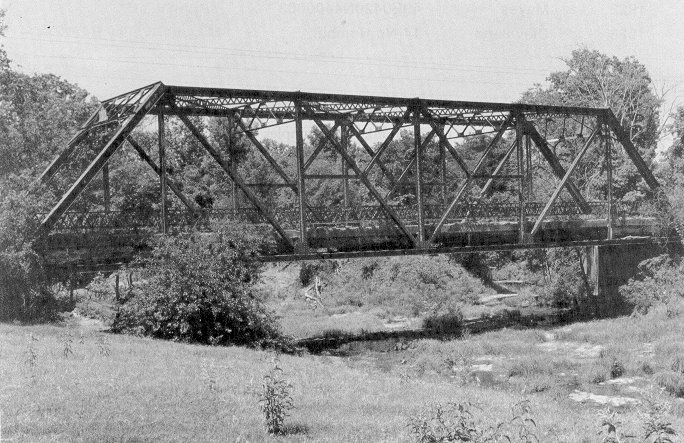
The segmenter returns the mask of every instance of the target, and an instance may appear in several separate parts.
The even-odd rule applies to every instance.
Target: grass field
[[[355,341],[317,354],[279,355],[279,364],[292,387],[293,410],[285,422],[287,434],[275,437],[266,433],[258,399],[264,374],[272,367],[273,352],[233,347],[212,347],[106,333],[106,323],[73,313],[58,324],[31,326],[0,324],[0,441],[27,442],[118,441],[303,441],[388,442],[417,441],[407,425],[432,405],[450,402],[471,404],[474,426],[484,430],[510,421],[514,405],[528,400],[536,426],[533,431],[540,442],[601,442],[602,420],[611,415],[624,442],[644,442],[646,423],[668,424],[678,433],[671,441],[684,440],[684,303],[658,306],[650,314],[573,324],[554,328],[508,329],[447,339],[409,339],[398,336],[377,342]],[[319,335],[331,330],[352,332],[389,330],[401,319],[401,329],[420,327],[420,316],[412,317],[398,302],[386,309],[376,303],[350,304],[343,293],[315,307],[302,301],[292,268],[288,277],[275,267],[264,277],[274,294],[267,303],[278,312],[284,332],[300,338]],[[78,311],[105,318],[113,313],[110,304],[79,291]],[[479,305],[464,307],[474,313],[485,308]],[[441,291],[449,296],[449,286]]]
[[[411,441],[406,424],[427,405],[436,402],[471,402],[477,405],[484,424],[507,418],[510,407],[524,398],[530,400],[540,441],[598,442],[600,405],[590,402],[582,404],[568,398],[575,390],[610,396],[625,396],[618,385],[598,385],[598,374],[608,381],[611,363],[618,358],[626,369],[621,377],[642,380],[629,396],[641,403],[617,407],[625,432],[640,435],[647,396],[671,405],[665,417],[681,433],[684,429],[684,407],[681,400],[663,393],[654,382],[660,373],[669,371],[674,357],[684,355],[684,323],[665,308],[644,317],[597,321],[544,331],[500,331],[452,341],[418,340],[389,353],[350,348],[348,357],[281,355],[280,360],[286,378],[292,383],[295,409],[286,422],[293,433],[277,439],[291,441]],[[221,348],[167,342],[97,332],[97,323],[72,318],[71,327],[0,325],[0,403],[3,441],[262,441],[272,439],[264,430],[257,399],[262,377],[270,369],[272,353],[233,347]],[[477,364],[494,366],[490,374],[471,370]]]

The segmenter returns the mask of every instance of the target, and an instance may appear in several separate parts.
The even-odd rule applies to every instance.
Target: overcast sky
[[[168,84],[380,95],[489,101],[512,101],[533,84],[544,81],[549,72],[564,68],[560,58],[568,57],[573,49],[585,46],[620,58],[633,55],[646,65],[657,85],[679,85],[678,91],[670,94],[670,101],[677,99],[681,105],[684,88],[684,1],[450,1],[241,1],[72,1],[0,0],[1,7],[7,9],[5,47],[10,57],[24,72],[52,72],[85,88],[102,99],[160,80]]]

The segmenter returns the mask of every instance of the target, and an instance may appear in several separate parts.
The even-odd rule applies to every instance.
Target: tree
[[[610,57],[597,51],[584,48],[573,51],[570,58],[562,60],[567,64],[568,70],[551,73],[547,79],[549,86],[544,88],[539,84],[523,94],[521,102],[555,105],[607,107],[611,109],[647,163],[654,161],[659,133],[659,109],[661,101],[655,94],[651,78],[645,66],[632,57],[621,59]],[[643,198],[647,192],[641,184],[640,176],[629,160],[622,156],[613,157],[614,165],[614,195],[618,198],[626,197],[636,200]],[[578,171],[577,176],[584,177],[584,185],[590,187],[592,192],[600,192],[605,184],[599,181],[589,179],[595,171],[593,164],[602,164],[598,158],[594,158],[590,155],[587,162],[592,170]],[[560,148],[572,151],[571,156],[577,147],[567,142]],[[554,128],[557,138],[568,134],[561,134],[561,128]],[[575,123],[568,133],[577,132]],[[570,129],[563,126],[562,131]]]
[[[56,308],[54,299],[48,288],[48,280],[43,268],[41,256],[34,250],[35,233],[39,222],[35,214],[46,206],[46,202],[38,196],[30,195],[31,184],[29,178],[14,176],[12,178],[0,181],[0,307],[0,320],[13,320],[32,321],[49,318]]]

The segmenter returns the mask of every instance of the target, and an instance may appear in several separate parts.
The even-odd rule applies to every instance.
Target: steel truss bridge
[[[282,260],[560,246],[646,243],[674,235],[661,229],[656,218],[644,213],[643,209],[615,198],[613,172],[618,163],[635,169],[654,195],[661,195],[659,185],[623,127],[609,109],[290,92],[169,86],[159,82],[106,100],[83,125],[39,178],[46,187],[77,162],[73,161],[85,148],[87,161],[49,212],[40,216],[40,246],[53,266],[96,268],[126,262],[137,250],[144,249],[149,236],[192,227],[208,231],[213,218],[232,218],[268,227],[277,239],[277,249],[266,260]],[[176,181],[167,164],[169,142],[164,132],[170,118],[176,119],[229,179],[242,202],[226,208],[202,208],[184,192],[184,184]],[[144,214],[120,211],[110,205],[109,166],[120,149],[134,149],[159,180],[158,211]],[[230,120],[236,136],[245,138],[278,180],[251,184],[198,123],[198,119],[219,118]],[[293,151],[295,168],[281,163],[256,131],[288,125],[294,129]],[[338,185],[344,195],[339,204],[316,206],[309,201],[323,183]],[[70,209],[87,187],[101,187],[105,204],[85,210]],[[399,169],[388,166],[387,157],[396,146],[400,130],[412,138]],[[340,172],[316,172],[316,163],[326,149],[335,153]],[[156,120],[156,153],[142,148],[134,129],[150,132]],[[293,204],[277,208],[264,197],[273,189],[286,191]],[[304,123],[320,130],[321,138],[316,146],[304,145]],[[363,198],[353,202],[349,192],[352,185],[362,190]],[[169,208],[171,198],[179,204]],[[472,140],[481,141],[475,150]]]

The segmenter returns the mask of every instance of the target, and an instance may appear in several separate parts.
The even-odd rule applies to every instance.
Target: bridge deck
[[[299,249],[294,252],[278,248],[263,259],[267,261],[273,261],[361,256],[382,256],[424,253],[461,252],[484,250],[533,248],[612,243],[607,240],[606,219],[553,220],[545,221],[542,228],[534,238],[530,238],[524,243],[518,242],[519,226],[516,220],[509,220],[448,223],[443,229],[436,244],[417,248],[407,242],[404,236],[394,227],[386,223],[312,226],[308,232],[309,250]],[[122,229],[92,230],[55,232],[46,237],[39,246],[46,256],[50,268],[57,272],[76,269],[89,270],[107,269],[129,262],[138,254],[149,250],[151,238],[158,234],[150,229]],[[656,219],[648,217],[624,217],[613,221],[613,241],[652,242],[658,240]],[[299,230],[292,229],[285,231],[295,244],[299,243]],[[406,227],[413,234],[417,236],[418,225],[411,224]],[[426,225],[429,230],[434,222]]]

